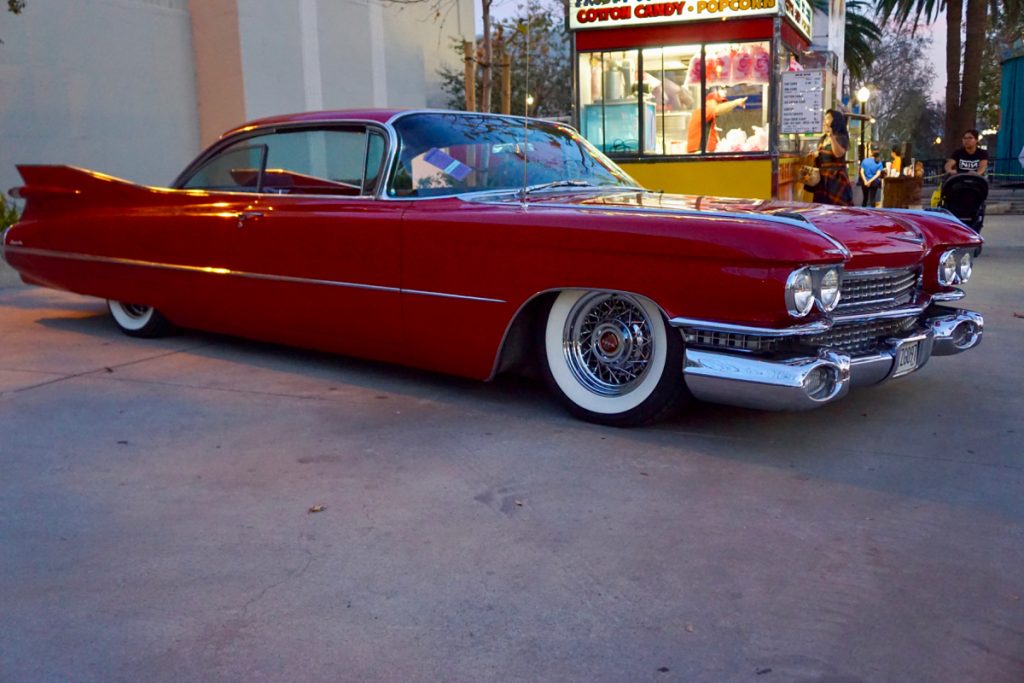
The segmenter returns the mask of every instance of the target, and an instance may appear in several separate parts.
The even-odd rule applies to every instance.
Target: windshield
[[[393,124],[399,135],[398,162],[392,172],[388,187],[389,197],[433,197],[488,190],[513,190],[548,184],[550,188],[563,187],[578,190],[582,186],[634,188],[639,186],[630,177],[574,131],[561,125],[533,120],[524,125],[524,120],[492,115],[477,115],[457,113],[424,113],[401,117]]]

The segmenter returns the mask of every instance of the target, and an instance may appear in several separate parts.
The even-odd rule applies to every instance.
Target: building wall
[[[444,104],[436,72],[443,63],[457,65],[458,57],[450,48],[451,38],[472,39],[474,22],[474,0],[457,0],[443,20],[435,19],[435,4],[430,0],[417,4],[389,4],[384,0],[293,0],[287,3],[276,0],[237,0],[248,119],[294,111],[355,107],[438,107]]]
[[[223,131],[247,120],[275,114],[324,108],[444,106],[436,72],[442,63],[457,65],[458,57],[450,49],[451,38],[473,38],[474,0],[455,0],[442,20],[434,18],[434,3],[396,5],[380,0],[31,0],[20,17],[0,10],[0,15],[0,132],[0,190],[19,184],[15,163],[70,163],[148,184],[166,184],[203,148]]]
[[[198,148],[199,136],[190,19],[185,0],[30,0],[20,17],[0,10],[0,124],[0,192],[21,183],[14,166],[18,163],[65,163],[92,168],[143,183],[158,184],[170,182]]]
[[[188,0],[192,22],[192,41],[194,52],[200,135],[201,142],[207,144],[215,139],[224,131],[246,119],[244,76],[241,54],[240,22],[236,0]]]

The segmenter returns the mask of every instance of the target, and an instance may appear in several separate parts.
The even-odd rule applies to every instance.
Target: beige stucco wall
[[[21,183],[14,167],[16,163],[67,163],[96,169],[144,183],[168,183],[197,150],[199,138],[188,0],[31,0],[20,17],[0,10],[0,107],[0,191]]]
[[[444,106],[436,71],[444,61],[458,67],[458,58],[449,48],[452,37],[472,38],[474,23],[474,0],[456,0],[442,19],[434,16],[434,3],[392,4],[384,0],[31,0],[21,17],[0,10],[0,15],[0,131],[0,190],[19,184],[15,163],[69,163],[149,184],[168,184],[198,151],[226,130],[254,117],[325,108]]]
[[[456,56],[449,48],[451,37],[473,38],[474,0],[458,0],[444,17],[437,19],[432,1],[418,4],[393,4],[383,0],[293,0],[287,3],[276,0],[237,0],[239,16],[247,114],[251,118],[293,111],[374,106],[403,107],[443,106],[436,71],[444,63],[460,66]]]

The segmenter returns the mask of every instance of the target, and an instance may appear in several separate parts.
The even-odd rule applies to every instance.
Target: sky
[[[932,62],[936,76],[932,87],[932,98],[942,102],[945,95],[946,79],[945,55],[946,45],[945,14],[943,10],[938,17],[936,22],[927,27],[933,42],[928,54]]]

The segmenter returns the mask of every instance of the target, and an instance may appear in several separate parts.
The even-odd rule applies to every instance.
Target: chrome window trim
[[[259,273],[253,273],[212,266],[196,266],[180,264],[173,264],[115,257],[100,256],[18,246],[8,244],[4,246],[3,253],[17,253],[26,255],[47,257],[139,267],[144,267],[181,272],[189,272],[261,280],[348,288],[393,293],[446,298],[487,303],[506,304],[505,300],[492,298],[442,292],[406,289],[395,287],[351,282]]]
[[[386,124],[370,119],[325,119],[321,120],[295,121],[268,124],[240,130],[219,139],[202,152],[178,175],[168,188],[156,188],[164,191],[171,190],[193,193],[236,195],[250,197],[281,197],[318,198],[329,197],[345,199],[378,199],[380,187],[372,194],[348,195],[320,194],[289,194],[258,192],[248,192],[221,190],[208,190],[201,188],[185,188],[181,186],[202,166],[215,156],[234,144],[252,138],[297,128],[307,128],[321,126],[321,130],[326,130],[350,127],[363,127],[366,133],[372,128],[382,132],[386,140],[393,140],[396,132]],[[389,143],[382,165],[387,166],[395,146]],[[365,183],[365,163],[363,167]]]

